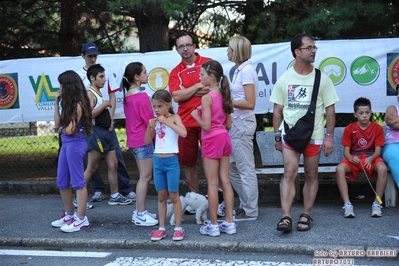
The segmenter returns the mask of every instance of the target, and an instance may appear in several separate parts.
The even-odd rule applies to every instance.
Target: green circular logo
[[[320,62],[319,69],[328,75],[332,81],[334,85],[337,85],[341,83],[344,79],[346,75],[346,66],[343,61],[338,58],[334,57],[324,59],[321,63]]]
[[[374,58],[367,56],[362,56],[357,58],[356,58],[351,65],[350,70],[351,75],[354,81],[360,85],[364,86],[369,85],[373,83],[377,80],[378,77],[380,72],[380,68],[378,63]]]

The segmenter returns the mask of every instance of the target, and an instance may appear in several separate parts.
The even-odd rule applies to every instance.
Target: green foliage
[[[54,1],[2,1],[0,4],[0,12],[2,15],[2,21],[0,24],[1,39],[0,52],[0,58],[4,59],[22,57],[29,57],[46,56],[57,52],[56,42],[53,41],[58,38],[59,24],[59,14],[56,12],[60,7],[58,3]]]
[[[118,0],[114,1],[109,1],[110,10],[116,13],[121,13],[127,15],[135,16],[141,13],[142,10],[144,9],[148,10],[148,7],[151,7],[153,13],[156,13],[160,11],[166,15],[170,17],[178,16],[178,14],[187,11],[192,1],[186,0],[176,0],[172,1],[156,0]]]
[[[389,36],[392,31],[392,27],[395,23],[390,19],[394,17],[394,11],[390,5],[386,5],[376,2],[365,3],[364,1],[337,1],[329,7],[322,8],[308,7],[309,15],[303,22],[303,27],[315,35],[327,39],[348,38],[371,37],[384,37]]]
[[[300,0],[277,0],[273,1],[253,0],[240,1],[226,0],[176,0],[172,1],[160,0],[88,0],[84,1],[72,0],[57,1],[53,0],[26,0],[16,1],[6,0],[0,2],[0,11],[2,15],[0,46],[0,59],[52,56],[62,53],[79,55],[81,44],[87,41],[95,41],[103,53],[114,53],[126,51],[125,39],[131,35],[133,27],[139,27],[140,52],[171,49],[174,44],[175,35],[182,30],[193,32],[200,37],[200,47],[207,46],[211,47],[226,46],[229,39],[235,35],[243,35],[249,38],[253,44],[273,43],[291,40],[294,35],[301,32],[309,33],[321,39],[368,38],[398,36],[398,16],[399,6],[390,0]],[[136,21],[126,20],[127,16],[134,17]],[[174,24],[169,32],[168,23]],[[137,48],[127,47],[130,52]],[[71,20],[64,21],[67,14]]]
[[[246,4],[244,1],[213,1],[196,0],[190,1],[191,5],[187,6],[187,12],[178,12],[177,15],[172,17],[174,24],[173,28],[171,31],[171,39],[174,40],[174,36],[180,31],[183,30],[195,33],[199,38],[199,47],[212,47],[227,46],[228,41],[231,37],[240,33],[243,28],[243,15],[238,9]],[[171,47],[175,44],[171,41]]]
[[[309,33],[318,38],[323,39],[368,38],[385,37],[393,37],[398,35],[397,27],[398,23],[397,17],[398,7],[393,5],[392,1],[355,0],[353,1],[341,0],[335,1],[331,0],[327,1],[306,0],[302,1],[283,0],[278,0],[264,6],[263,10],[257,16],[253,16],[249,21],[249,25],[243,34],[255,36],[252,41],[255,43],[271,43],[291,40],[294,35],[304,32]]]
[[[91,41],[96,42],[103,53],[110,53],[123,52],[125,48],[123,44],[125,37],[129,35],[132,29],[130,24],[126,21],[122,17],[109,12],[107,8],[107,0],[90,0],[84,1],[70,0],[64,1],[66,6],[73,10],[74,19],[77,20],[77,28],[68,29],[65,36],[61,35],[61,1],[43,0],[33,0],[11,1],[6,0],[0,2],[0,11],[2,15],[2,22],[0,25],[0,31],[2,34],[0,37],[0,59],[42,57],[59,55],[61,51],[61,43],[65,43],[67,40],[61,39],[72,35],[76,35],[77,43],[70,54],[80,55],[80,47],[84,42]]]

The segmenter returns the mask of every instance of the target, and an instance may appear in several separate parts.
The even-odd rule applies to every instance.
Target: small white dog
[[[199,224],[203,224],[203,222],[208,221],[207,214],[207,213],[209,206],[208,201],[206,197],[200,194],[193,192],[189,192],[184,196],[180,195],[180,199],[182,206],[182,212],[184,213],[185,210],[188,205],[193,208],[196,212],[196,223]],[[172,214],[170,221],[170,225],[175,225],[175,216],[173,212],[173,204],[168,204],[167,209],[167,216],[168,216]]]

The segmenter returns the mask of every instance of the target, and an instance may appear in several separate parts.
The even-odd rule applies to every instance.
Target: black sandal
[[[281,218],[277,225],[277,229],[278,231],[287,232],[291,232],[292,230],[292,221],[291,217],[287,216],[285,216]]]
[[[303,217],[307,219],[307,221],[304,221],[298,220],[297,227],[297,231],[309,231],[311,228],[311,224],[310,222],[314,220],[310,217],[311,216],[305,213],[302,213],[299,218],[299,219]],[[303,228],[304,227],[299,227],[299,225],[307,225],[307,227]]]

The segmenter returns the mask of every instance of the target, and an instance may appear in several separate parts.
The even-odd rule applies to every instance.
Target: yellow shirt
[[[283,120],[280,126],[280,130],[284,131],[284,119],[290,128],[306,113],[311,102],[312,95],[315,76],[315,68],[307,75],[301,75],[296,72],[293,67],[290,67],[277,81],[273,89],[270,99],[271,102],[281,105],[283,105]],[[322,140],[324,137],[324,108],[334,104],[339,101],[335,88],[330,78],[326,74],[321,71],[321,78],[318,96],[317,98],[315,116],[315,125],[311,140]]]

